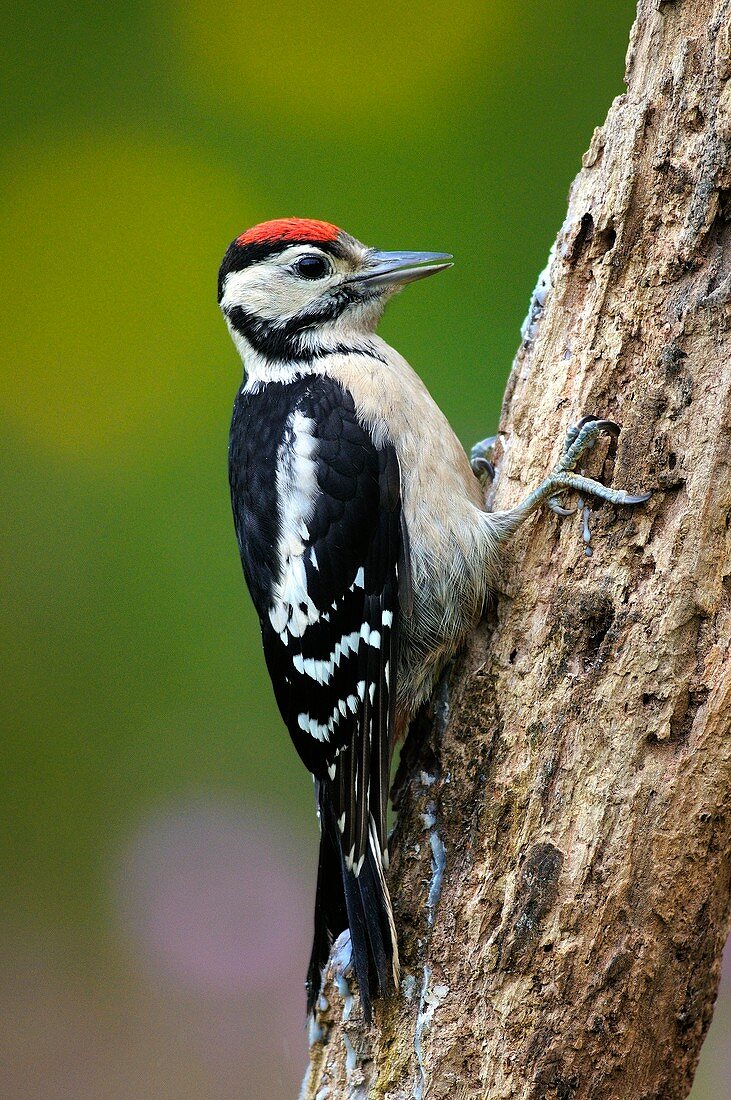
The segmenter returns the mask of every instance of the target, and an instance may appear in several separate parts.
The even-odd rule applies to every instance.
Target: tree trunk
[[[600,413],[624,426],[618,444],[602,443],[586,470],[619,488],[656,490],[650,504],[634,510],[601,506],[592,513],[593,556],[584,552],[581,511],[571,520],[543,511],[514,536],[493,607],[405,749],[396,785],[398,815],[390,876],[402,953],[402,987],[367,1027],[329,968],[303,1098],[476,1098],[665,1100],[687,1096],[712,1011],[731,896],[731,272],[731,0],[641,0],[628,51],[626,87],[595,134],[570,193],[568,214],[536,291],[509,381],[498,439],[493,504],[502,509],[523,499],[556,460],[566,429],[586,413]]]

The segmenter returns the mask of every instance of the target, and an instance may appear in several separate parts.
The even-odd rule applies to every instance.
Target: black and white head
[[[330,223],[308,219],[288,218],[263,223],[246,231],[230,244],[219,270],[218,301],[236,345],[249,370],[257,361],[272,364],[303,364],[342,348],[346,349],[374,331],[388,298],[404,285],[450,267],[449,254],[420,252],[382,252],[368,247]]]

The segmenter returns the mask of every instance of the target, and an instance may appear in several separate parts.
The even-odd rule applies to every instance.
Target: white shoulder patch
[[[275,588],[269,613],[270,623],[286,645],[289,636],[301,638],[308,625],[318,621],[320,613],[308,594],[304,560],[305,541],[309,536],[308,527],[319,491],[316,474],[316,452],[317,444],[314,434],[315,422],[296,409],[288,420],[284,437],[277,454],[276,484],[280,517],[280,531],[277,549],[279,568],[279,580]],[[316,568],[316,556],[311,551],[311,561]]]

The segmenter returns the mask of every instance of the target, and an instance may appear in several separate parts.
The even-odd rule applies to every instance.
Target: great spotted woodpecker
[[[370,1021],[372,999],[399,982],[398,943],[385,875],[388,865],[386,817],[391,749],[478,618],[494,578],[502,542],[543,502],[563,512],[555,497],[571,489],[619,504],[638,504],[648,497],[610,489],[573,472],[578,460],[603,431],[619,431],[613,423],[589,417],[569,433],[561,460],[544,483],[519,506],[497,514],[486,512],[483,488],[443,413],[405,360],[374,333],[388,298],[404,285],[449,268],[451,256],[441,253],[376,251],[327,222],[290,218],[260,224],[234,239],[218,272],[218,300],[246,371],[235,403],[230,438],[230,485],[235,525],[246,581],[259,616],[265,656],[280,711],[300,757],[314,777],[321,834],[313,946],[307,979],[308,1011],[314,1007],[332,941],[348,926],[364,1016]]]

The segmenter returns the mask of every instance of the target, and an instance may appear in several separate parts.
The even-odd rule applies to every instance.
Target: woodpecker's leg
[[[556,498],[567,491],[575,491],[604,500],[616,505],[635,505],[646,502],[650,497],[650,493],[632,494],[625,491],[612,489],[595,480],[573,472],[578,462],[594,445],[602,431],[617,437],[621,428],[614,422],[591,416],[585,418],[568,431],[561,458],[549,475],[522,503],[506,512],[492,514],[502,535],[510,535],[534,511],[544,503],[562,516],[572,513],[560,505]]]

